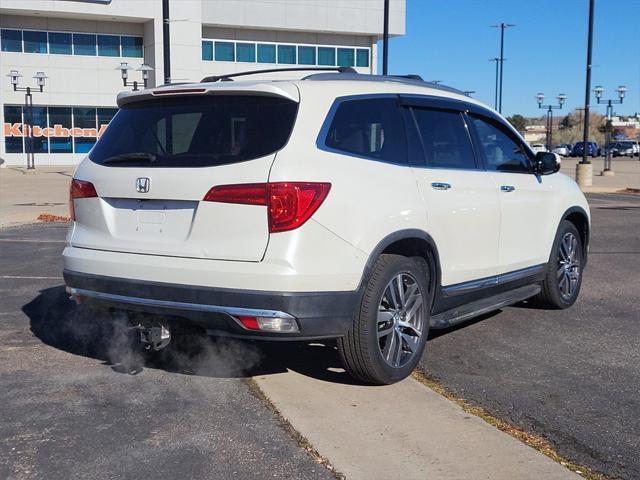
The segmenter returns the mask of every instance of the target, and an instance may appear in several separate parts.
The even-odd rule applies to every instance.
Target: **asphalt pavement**
[[[66,227],[56,223],[0,230],[0,479],[174,479],[178,478],[245,479],[285,478],[328,479],[334,476],[304,451],[265,402],[253,394],[243,373],[260,362],[260,351],[247,344],[223,342],[202,342],[188,353],[176,354],[159,368],[135,368],[142,359],[135,353],[114,347],[112,331],[100,319],[74,309],[62,286],[61,257]]]
[[[640,479],[640,196],[613,194],[590,194],[588,198],[591,206],[593,229],[591,247],[580,298],[572,308],[564,311],[549,311],[534,309],[525,304],[511,307],[448,331],[433,332],[420,367],[428,376],[439,381],[455,394],[528,431],[538,433],[551,441],[564,456],[616,478]]]
[[[298,345],[272,347],[245,343],[194,339],[187,347],[172,344],[165,356],[153,361],[126,347],[121,331],[104,326],[109,324],[91,312],[73,307],[62,286],[60,253],[64,245],[65,224],[42,224],[0,229],[0,451],[0,478],[326,478],[333,475],[306,453],[276,415],[245,381],[248,376],[265,377],[288,371],[323,382],[350,382],[339,370],[334,348]],[[523,304],[470,322],[455,329],[431,334],[421,369],[460,396],[521,427],[548,438],[564,456],[614,477],[640,479],[640,352],[637,348],[640,330],[640,195],[589,195],[594,220],[590,257],[580,300],[567,311],[538,311]]]

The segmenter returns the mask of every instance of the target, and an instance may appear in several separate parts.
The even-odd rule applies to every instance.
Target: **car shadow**
[[[290,370],[321,381],[354,385],[360,384],[344,371],[334,341],[284,342],[249,341],[219,337],[211,337],[202,332],[193,332],[173,337],[169,345],[159,352],[148,352],[141,348],[137,331],[133,330],[126,324],[117,322],[107,313],[76,304],[70,300],[63,285],[43,289],[34,299],[22,307],[23,312],[28,316],[32,333],[45,344],[69,353],[99,360],[106,366],[119,373],[134,375],[139,373],[145,368],[159,369],[173,373],[221,378],[244,378],[282,373]],[[495,311],[445,329],[430,329],[428,340],[450,334],[498,315],[501,311]]]
[[[322,381],[346,384],[358,384],[342,368],[335,343],[331,341],[313,342],[256,342],[207,336],[203,333],[191,332],[185,335],[175,336],[167,347],[159,352],[150,353],[143,350],[137,340],[137,332],[112,319],[108,313],[97,311],[71,301],[63,285],[42,290],[34,299],[22,307],[23,312],[28,316],[32,333],[45,344],[69,353],[99,360],[106,366],[117,372],[125,374],[138,374],[145,368],[160,369],[174,373],[222,378],[244,378],[282,373],[291,370]]]

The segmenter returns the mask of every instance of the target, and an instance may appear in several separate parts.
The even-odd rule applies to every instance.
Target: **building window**
[[[70,33],[50,32],[48,33],[49,51],[50,54],[59,54],[72,55],[72,36]]]
[[[96,108],[73,108],[74,132],[73,140],[75,153],[88,153],[97,140],[96,115]],[[82,135],[76,135],[80,130],[78,129],[82,129]]]
[[[98,56],[116,57],[120,57],[120,37],[112,35],[98,35],[97,39],[98,51]]]
[[[47,107],[37,107],[33,106],[33,118],[32,122],[33,128],[32,138],[31,139],[33,143],[33,153],[47,153],[49,150],[49,138],[43,134],[42,129],[47,126]],[[26,111],[25,113],[25,121],[26,119]],[[28,142],[28,139],[24,140]]]
[[[47,54],[47,33],[43,31],[23,31],[24,53],[38,53]]]
[[[209,41],[202,41],[202,60],[209,61],[213,61],[213,42]]]
[[[354,67],[354,50],[350,48],[337,48],[338,52],[337,56],[338,60],[337,65],[343,67]]]
[[[54,129],[54,137],[50,137],[50,153],[73,153],[71,132],[72,126],[72,109],[69,107],[49,107],[49,126]]]
[[[257,55],[259,63],[267,63],[276,64],[276,46],[272,44],[257,44]]]
[[[74,55],[91,56],[96,56],[96,35],[88,34],[79,34],[73,33],[73,47]]]
[[[255,58],[255,53],[256,45],[253,43],[236,43],[236,60],[239,62],[255,62],[256,56]]]
[[[307,65],[356,67],[370,68],[370,48],[340,47],[267,43],[235,42],[226,40],[204,39],[202,43],[202,59],[206,61],[218,61],[252,63],[259,63],[289,65]]]
[[[335,48],[327,47],[318,47],[318,65],[325,66],[334,66],[336,63],[336,52]]]
[[[97,108],[97,120],[98,136],[101,136],[103,132],[106,127],[110,122],[117,112],[119,110],[116,108]]]
[[[298,46],[298,63],[302,65],[316,65],[316,48],[309,46]]]
[[[31,138],[34,153],[87,153],[105,131],[107,126],[117,112],[118,108],[72,107],[55,107],[33,106],[32,134]],[[23,107],[7,105],[4,108],[4,136],[6,148],[6,153],[23,153],[27,150],[28,134],[23,123]],[[28,122],[25,110],[24,115],[24,121]]]
[[[215,41],[215,61],[229,61],[233,62],[235,60],[234,43],[230,42],[221,42]]]
[[[122,56],[125,57],[143,58],[144,54],[143,49],[143,37],[121,36]]]
[[[21,153],[25,150],[23,149],[22,122],[22,106],[8,106],[4,105],[4,122],[9,125],[9,132],[11,132],[10,136],[7,135],[7,129],[5,126],[5,149],[6,153]],[[17,129],[16,133],[14,136],[13,129]],[[17,135],[18,131],[19,132],[21,134]]]
[[[22,31],[18,30],[2,29],[0,32],[0,37],[1,51],[6,52],[22,52]]]
[[[369,67],[369,50],[367,49],[357,49],[356,52],[356,66],[359,67]]]
[[[296,47],[292,45],[278,45],[277,48],[278,55],[277,59],[279,64],[296,64]]]

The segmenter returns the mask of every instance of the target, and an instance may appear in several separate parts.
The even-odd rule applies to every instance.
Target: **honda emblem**
[[[140,177],[136,179],[136,191],[140,193],[148,193],[150,189],[150,179],[146,177]]]

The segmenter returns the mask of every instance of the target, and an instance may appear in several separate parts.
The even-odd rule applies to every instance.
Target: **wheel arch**
[[[558,225],[558,229],[562,221],[566,220],[574,224],[580,235],[582,241],[584,265],[586,266],[588,255],[587,256],[590,237],[590,226],[589,217],[585,210],[577,205],[566,210],[562,216]]]
[[[440,289],[441,281],[441,267],[438,249],[435,242],[431,236],[423,230],[417,229],[406,229],[391,233],[382,239],[371,252],[365,266],[364,272],[360,283],[359,290],[364,290],[371,273],[374,265],[379,256],[383,254],[394,254],[409,257],[423,257],[429,266],[429,286],[431,298],[433,303]]]

